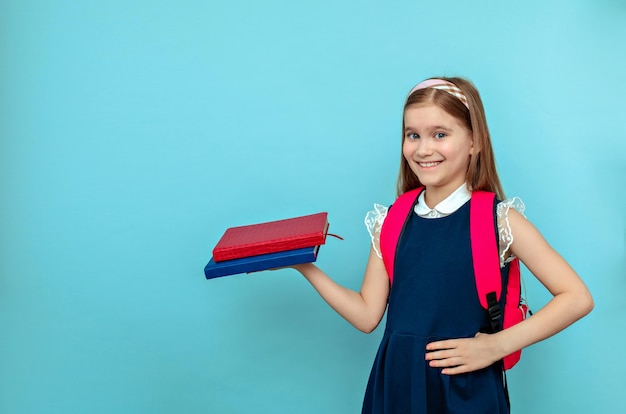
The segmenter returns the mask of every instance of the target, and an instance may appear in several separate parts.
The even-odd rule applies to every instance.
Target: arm
[[[385,311],[390,288],[389,280],[382,261],[371,247],[365,274],[359,293],[341,286],[335,282],[316,266],[311,263],[294,266],[311,284],[328,304],[339,314],[359,330],[368,333],[372,332],[379,324]]]
[[[589,291],[581,279],[571,267],[546,241],[534,226],[516,211],[511,210],[509,218],[512,231],[515,236],[511,248],[512,252],[522,261],[535,276],[550,292],[554,297],[546,306],[537,312],[531,317],[519,324],[510,328],[511,332],[502,331],[500,340],[502,348],[503,356],[554,335],[589,313],[594,308],[593,300]]]
[[[513,352],[552,336],[570,325],[590,312],[593,307],[593,300],[585,284],[571,267],[546,241],[536,228],[518,212],[512,209],[509,212],[509,222],[514,236],[511,250],[528,268],[532,273],[554,296],[545,306],[531,317],[510,328],[491,335],[479,334],[474,338],[443,341],[432,343],[427,346],[428,353],[426,359],[431,361],[431,366],[446,368],[443,374],[454,374],[471,371],[485,367]]]

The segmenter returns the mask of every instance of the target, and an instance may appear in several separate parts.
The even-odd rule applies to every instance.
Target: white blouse
[[[512,254],[508,255],[509,249],[513,241],[513,235],[509,224],[508,213],[511,208],[513,208],[523,215],[525,210],[524,204],[517,196],[500,202],[497,206],[496,210],[499,239],[500,267],[504,267],[509,262],[515,258]],[[422,218],[433,219],[444,217],[453,213],[466,203],[471,197],[471,193],[465,184],[463,184],[445,199],[439,203],[433,209],[429,208],[425,202],[425,192],[421,192],[413,212]],[[381,227],[387,214],[388,208],[379,204],[374,204],[374,210],[369,211],[365,217],[365,224],[371,237],[372,243],[375,251],[378,257],[382,257],[379,247],[379,236]]]

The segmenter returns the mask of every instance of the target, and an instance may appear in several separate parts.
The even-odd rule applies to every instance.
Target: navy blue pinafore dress
[[[419,217],[413,211],[400,240],[395,262],[394,277],[388,304],[386,329],[373,366],[364,398],[362,414],[482,414],[509,414],[501,365],[497,363],[484,369],[460,375],[443,375],[440,368],[431,368],[425,358],[427,343],[445,339],[472,337],[479,331],[488,332],[490,326],[486,312],[480,305],[475,285],[470,242],[469,215],[469,202],[447,217],[431,219]]]

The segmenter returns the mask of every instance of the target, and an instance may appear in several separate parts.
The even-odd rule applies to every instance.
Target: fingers
[[[441,373],[445,375],[454,375],[474,371],[485,367],[491,364],[495,361],[491,352],[485,344],[485,340],[489,339],[489,335],[479,333],[473,338],[463,338],[439,341],[433,342],[426,345],[425,361],[428,361],[430,367],[442,369]]]
[[[454,339],[450,340],[445,340],[433,342],[427,344],[426,349],[428,351],[433,351],[447,349],[451,349],[456,347],[459,340],[457,339]]]
[[[461,356],[457,356],[447,351],[442,351],[440,352],[432,352],[426,354],[426,359],[430,367],[435,368],[442,368],[441,373],[445,375],[454,375],[468,372],[472,370],[466,363],[466,361]]]
[[[459,356],[455,349],[445,349],[447,350],[438,351],[434,351],[426,352],[425,357],[427,361],[441,360],[455,357]]]
[[[429,361],[429,366],[436,368],[442,368],[455,367],[463,364],[463,360],[460,355],[456,347],[450,348],[446,348],[454,345],[446,342],[454,342],[452,341],[443,341],[441,342],[428,344],[425,356],[426,361]],[[442,349],[434,351],[435,350],[427,351],[430,349]]]
[[[430,367],[435,368],[442,368],[441,373],[445,375],[455,375],[472,371],[478,368],[472,367],[467,359],[460,356],[452,356],[452,355],[440,358],[441,359],[434,358],[427,353],[427,360]]]
[[[437,368],[441,368],[454,367],[462,365],[464,362],[463,358],[459,357],[450,357],[450,358],[431,360],[429,360],[429,366]]]
[[[456,375],[470,372],[473,370],[466,365],[460,365],[455,367],[442,369],[441,373],[444,375]]]
[[[443,341],[438,341],[427,344],[426,349],[425,360],[430,361],[429,365],[432,367],[447,367],[457,365],[461,362],[458,361],[459,357],[458,346],[460,340],[445,340]]]

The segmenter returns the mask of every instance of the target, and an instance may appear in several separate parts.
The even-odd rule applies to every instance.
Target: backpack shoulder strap
[[[393,274],[396,252],[399,239],[407,221],[410,213],[418,198],[419,194],[423,191],[423,186],[414,190],[409,191],[399,196],[389,209],[381,227],[380,238],[380,248],[383,261],[391,284],[393,281]]]
[[[499,262],[498,236],[496,228],[496,217],[495,210],[496,204],[495,193],[482,191],[473,191],[470,203],[470,235],[472,255],[476,286],[481,306],[489,312],[493,332],[500,329],[502,311],[499,304],[502,292],[502,279]]]

